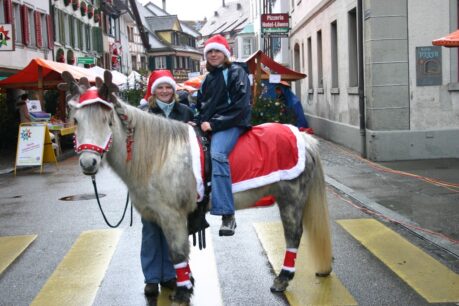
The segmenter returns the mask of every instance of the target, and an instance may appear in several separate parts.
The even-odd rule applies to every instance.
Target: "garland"
[[[72,6],[74,11],[77,11],[80,5],[79,0],[72,0]]]
[[[67,6],[71,3],[72,0],[64,0],[64,5]]]
[[[74,65],[75,63],[75,58],[74,54],[72,50],[68,50],[67,53],[67,63],[71,65]]]
[[[98,23],[100,20],[100,10],[98,9],[97,8],[94,12],[94,22]]]
[[[88,18],[91,19],[94,15],[94,9],[92,5],[90,3],[88,6]]]
[[[64,50],[61,48],[59,48],[56,53],[56,61],[59,62],[64,63],[65,61]]]
[[[82,1],[80,7],[80,11],[82,16],[85,16],[87,12],[87,5],[85,1]]]

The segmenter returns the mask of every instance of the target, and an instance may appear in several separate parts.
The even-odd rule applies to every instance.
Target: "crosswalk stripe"
[[[290,283],[285,294],[291,306],[302,305],[358,305],[352,296],[342,284],[336,275],[333,273],[328,277],[321,278],[315,276],[315,271],[312,270],[311,265],[312,261],[308,253],[306,243],[303,238],[299,248],[295,266],[296,266],[295,277]],[[254,224],[258,236],[267,254],[269,261],[276,272],[279,273],[283,260],[285,249],[285,244],[282,225],[280,222],[271,222],[269,223],[258,223]]]
[[[22,235],[20,236],[8,236],[0,237],[0,274],[2,274],[6,269],[25,249],[36,239],[37,235]]]
[[[57,267],[33,301],[31,305],[44,305],[48,306],[57,305],[73,305],[77,306],[92,305],[97,292],[118,242],[121,234],[120,230],[107,229],[109,230],[96,230],[86,231],[81,234],[72,247]]]
[[[350,220],[341,220],[337,221],[340,225],[380,260],[430,303],[459,302],[459,275],[450,270],[430,256],[381,223],[373,219],[354,219]]]
[[[206,232],[206,248],[200,251],[198,247],[191,247],[190,261],[190,265],[195,282],[194,292],[191,303],[192,305],[207,306],[219,306],[223,305],[217,270],[212,240],[212,238],[208,230]],[[172,292],[170,290],[166,290],[161,293],[158,299],[158,306],[170,306],[170,301],[169,296]]]

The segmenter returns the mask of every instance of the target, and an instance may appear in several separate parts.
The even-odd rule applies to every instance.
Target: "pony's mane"
[[[131,175],[135,175],[140,181],[147,182],[153,172],[160,171],[167,157],[174,151],[176,151],[181,147],[188,144],[188,128],[186,124],[175,120],[167,119],[161,116],[149,113],[127,104],[120,99],[118,99],[129,111],[130,118],[134,129],[135,127],[132,160],[127,163],[128,171]]]

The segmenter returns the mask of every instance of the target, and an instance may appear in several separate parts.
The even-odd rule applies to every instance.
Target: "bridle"
[[[99,145],[89,143],[85,143],[79,144],[76,135],[77,131],[74,135],[74,147],[76,154],[80,154],[84,152],[90,152],[99,154],[102,158],[104,153],[108,152],[110,149],[113,142],[113,137],[111,131],[108,135],[102,146],[97,146]]]

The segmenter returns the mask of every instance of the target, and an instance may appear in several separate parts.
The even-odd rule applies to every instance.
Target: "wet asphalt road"
[[[0,277],[0,305],[29,305],[82,231],[107,228],[94,200],[62,201],[58,199],[71,195],[92,194],[93,188],[90,179],[80,174],[76,157],[72,157],[60,163],[57,170],[54,165],[47,165],[43,175],[34,170],[20,171],[17,177],[9,174],[0,176],[0,236],[35,234],[39,236],[32,244]],[[237,212],[238,229],[234,237],[217,237],[219,221],[216,217],[208,217],[211,227],[211,233],[222,295],[223,305],[289,305],[284,296],[272,294],[269,290],[274,274],[253,227],[253,223],[279,220],[277,207],[253,209]],[[426,301],[347,233],[336,223],[332,222],[334,254],[334,272],[354,298],[361,305],[428,305]],[[127,220],[121,226],[123,232],[93,305],[147,305],[143,293],[143,279],[139,259],[141,226],[139,216],[135,213],[133,226],[129,228]],[[106,194],[102,201],[110,220],[118,219],[121,214],[126,194],[125,186],[110,170],[104,169],[97,177],[99,192]],[[365,218],[374,217],[346,202],[349,198],[329,186],[328,195],[331,220]],[[456,258],[398,226],[386,223],[386,225],[399,233],[457,273],[459,269]],[[212,292],[207,295],[212,299]]]

